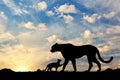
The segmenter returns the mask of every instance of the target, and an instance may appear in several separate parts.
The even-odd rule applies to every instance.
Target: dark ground
[[[9,69],[3,69],[1,70],[0,71],[0,80],[120,80],[120,69],[114,69],[116,70],[108,69],[104,70],[106,71],[98,72],[67,72],[69,71],[61,72],[54,72],[56,71],[51,72],[47,72],[39,70],[38,70],[34,72],[15,72]]]

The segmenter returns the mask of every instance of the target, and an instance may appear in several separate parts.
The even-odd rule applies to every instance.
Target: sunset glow
[[[22,66],[18,67],[15,71],[26,72],[24,71],[29,71],[29,69],[28,68],[24,66]]]

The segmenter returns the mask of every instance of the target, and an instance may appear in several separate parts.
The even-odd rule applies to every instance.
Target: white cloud
[[[56,12],[61,13],[76,13],[77,11],[75,6],[73,5],[65,4],[63,5],[62,5],[56,9]]]
[[[21,33],[16,37],[18,41],[22,44],[27,47],[31,47],[29,48],[33,47],[36,48],[42,46],[44,46],[46,43],[47,42],[46,37],[49,33],[45,33],[48,31],[41,31],[31,30],[33,31],[29,31]]]
[[[119,26],[114,26],[106,29],[106,34],[120,34],[120,26],[118,25]]]
[[[87,22],[94,23],[95,21],[96,20],[92,18],[87,15],[82,17],[84,18],[82,19],[89,21]]]
[[[96,32],[92,35],[95,35],[92,37],[97,39],[95,40],[97,45],[99,48],[100,52],[105,53],[107,53],[111,55],[112,53],[114,56],[114,53],[115,55],[114,50],[118,52],[118,55],[120,51],[118,51],[120,46],[120,45],[117,44],[120,44],[120,36],[119,38],[120,32],[120,26],[119,25],[117,26],[111,26],[107,28],[105,28],[101,30],[98,29],[97,34]],[[106,30],[103,32],[101,31]]]
[[[89,22],[89,23],[93,23],[97,21],[96,20],[101,18],[101,16],[97,14],[94,14],[90,16],[87,15],[83,16],[83,19]]]
[[[83,37],[86,38],[91,38],[92,36],[92,34],[90,30],[85,30],[83,34]]]
[[[99,47],[99,51],[102,53],[105,53],[109,51],[110,49],[111,48],[107,45],[103,45],[105,46]]]
[[[105,33],[107,37],[108,35],[107,39],[108,41],[107,42],[109,45],[111,50],[114,49],[119,50],[120,45],[117,44],[120,44],[120,26],[114,26],[106,29],[106,33]]]
[[[8,18],[7,17],[4,13],[5,12],[0,12],[0,43],[5,42],[3,41],[8,41],[15,40],[15,36],[14,36],[9,32],[6,31],[6,23]]]
[[[23,45],[28,47],[29,45],[29,47],[36,46],[38,43],[38,34],[33,32],[24,32],[26,33],[22,33],[17,36],[17,38],[22,45],[23,43]]]
[[[3,13],[5,12],[0,12],[0,33],[4,33],[6,28],[5,26],[7,21],[7,16]]]
[[[46,14],[49,16],[53,16],[55,13],[52,11],[48,11]]]
[[[4,30],[0,35],[0,43],[3,43],[5,41],[15,41],[16,37],[15,39],[15,36],[8,32],[4,32]]]
[[[54,35],[50,36],[47,38],[48,42],[53,43],[59,42],[57,43],[62,42],[64,42],[58,38],[57,35],[52,34]]]
[[[20,7],[15,4],[13,0],[3,0],[3,1],[7,7],[9,7],[14,14],[19,15],[24,14],[28,14],[29,12],[25,10],[20,8]]]
[[[119,14],[120,12],[120,7],[118,7],[120,4],[120,0],[114,0],[116,1],[111,0],[107,1],[109,0],[95,0],[93,3],[92,0],[87,1],[89,0],[81,0],[83,1],[79,0],[78,1],[78,3],[82,4],[81,3],[85,6],[85,7],[93,9],[97,11],[99,12],[97,13],[103,13],[101,12],[105,13],[104,12],[114,11]],[[99,6],[98,7],[98,5],[99,5]],[[99,9],[99,10],[98,11],[98,9]]]
[[[11,54],[9,53],[13,54],[16,53],[17,54],[21,53],[19,54],[25,54],[29,52],[27,48],[26,48],[21,44],[17,44],[12,46],[6,45],[5,44],[1,50],[0,48],[0,52],[1,51],[7,54]]]
[[[42,23],[38,25],[37,28],[39,30],[47,30],[47,26],[43,23]]]
[[[85,30],[83,34],[83,43],[88,44],[92,44],[93,40],[92,41],[93,35],[90,30]]]
[[[58,17],[62,17],[64,19],[65,23],[69,23],[73,21],[74,20],[73,16],[70,15],[70,13],[77,13],[77,9],[76,9],[75,5],[70,4],[72,5],[68,4],[64,4],[58,7],[55,7],[55,12],[57,13]]]
[[[11,33],[7,32],[3,32],[5,33],[0,34],[0,42],[8,41],[13,40],[15,40],[15,35],[14,37]]]
[[[46,39],[50,42],[53,42],[57,40],[58,39],[56,35],[51,35],[53,36],[50,36]]]
[[[74,18],[72,16],[68,15],[64,15],[63,17],[65,21],[65,23],[69,23],[73,21]]]
[[[32,22],[26,22],[28,23],[24,23],[23,26],[24,27],[28,29],[39,30],[47,30],[47,26],[43,23],[41,23],[37,25],[36,25]]]
[[[26,28],[31,29],[35,29],[35,27],[33,23],[31,22],[27,22],[26,24],[25,22],[23,26]]]
[[[107,14],[103,14],[104,17],[109,19],[110,18],[114,17],[116,14],[116,12],[111,12]]]
[[[37,7],[39,11],[43,11],[43,10],[47,9],[47,3],[44,1],[40,2],[37,4]]]
[[[71,43],[75,45],[80,45],[87,44],[91,44],[93,42],[92,39],[92,35],[93,35],[90,30],[86,30],[82,33],[84,34],[80,36],[72,39],[67,40],[61,39],[56,35],[54,34],[48,37],[47,39],[49,43],[57,43],[55,42],[60,43]]]
[[[52,35],[47,38],[47,39],[49,43],[50,44],[54,45],[52,44],[57,43],[64,44],[69,43],[80,46],[81,45],[86,44],[86,41],[84,44],[84,40],[79,37],[73,39],[67,40],[63,40],[59,38],[58,37],[58,36],[54,34]]]

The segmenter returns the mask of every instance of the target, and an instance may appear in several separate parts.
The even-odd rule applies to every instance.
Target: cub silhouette
[[[53,52],[57,52],[57,51],[61,52],[61,53],[65,60],[63,66],[62,70],[63,72],[65,68],[69,61],[71,61],[75,72],[76,70],[77,72],[76,63],[76,58],[79,58],[85,55],[87,56],[88,61],[89,65],[88,72],[90,71],[93,66],[93,65],[92,61],[93,62],[97,64],[99,69],[97,70],[100,71],[101,71],[101,66],[100,62],[96,59],[96,55],[97,53],[98,57],[100,60],[101,61],[105,63],[108,63],[112,61],[113,59],[113,57],[111,57],[108,61],[104,61],[101,57],[99,51],[96,47],[92,45],[88,45],[76,46],[69,43],[67,44],[59,44],[57,43],[52,46],[50,51],[53,53]]]
[[[57,59],[57,62],[50,63],[46,66],[45,71],[52,71],[52,68],[55,68],[57,72],[58,67],[63,66],[60,64],[61,60],[62,59]]]

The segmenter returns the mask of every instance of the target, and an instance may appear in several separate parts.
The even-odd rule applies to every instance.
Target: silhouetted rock
[[[116,70],[113,70],[109,68],[101,72],[112,72]]]
[[[39,69],[35,72],[41,72],[43,71]]]
[[[1,70],[0,71],[1,72],[15,72],[10,69],[5,68]]]

